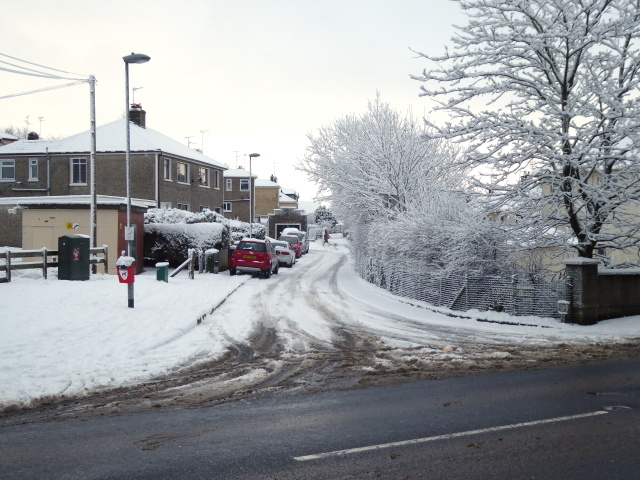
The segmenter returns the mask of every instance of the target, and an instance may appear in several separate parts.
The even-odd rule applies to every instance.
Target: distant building
[[[223,214],[226,218],[239,220],[245,222],[249,222],[250,212],[249,205],[250,189],[255,186],[257,175],[251,174],[252,181],[250,181],[250,173],[242,168],[236,169],[229,169],[224,172],[224,195]],[[254,213],[257,213],[256,204],[254,198]]]

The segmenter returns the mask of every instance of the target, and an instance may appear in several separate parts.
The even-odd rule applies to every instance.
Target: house
[[[197,212],[207,208],[221,212],[223,205],[222,177],[226,166],[154,130],[145,127],[146,112],[136,105],[130,112],[130,163],[131,197],[153,201],[157,207],[177,208]],[[87,131],[61,140],[21,140],[0,147],[0,197],[90,195],[90,152],[91,132]],[[98,195],[126,197],[126,122],[122,119],[96,128],[95,189]]]
[[[3,131],[0,131],[0,146],[9,144],[14,142],[18,140],[18,137],[15,136],[7,133]]]
[[[119,254],[124,244],[124,228],[127,224],[126,217],[121,217],[130,198],[132,205],[131,225],[137,227],[134,237],[139,270],[142,266],[143,220],[142,213],[149,207],[179,208],[194,212],[209,209],[221,212],[223,205],[222,179],[226,166],[154,130],[145,127],[146,113],[137,104],[130,110],[130,195],[127,195],[126,142],[126,122],[124,118],[96,128],[95,184],[97,237],[96,247],[105,243],[113,255]],[[87,131],[61,140],[20,140],[0,147],[0,200],[7,200],[3,205],[0,201],[0,218],[16,228],[0,228],[0,245],[34,249],[43,247],[57,249],[57,239],[41,232],[52,232],[56,235],[68,224],[77,225],[76,233],[91,235],[88,219],[91,193],[91,132]],[[40,210],[43,219],[30,219],[32,210]]]
[[[256,216],[259,216],[261,223],[266,223],[269,214],[273,213],[275,209],[279,208],[280,190],[281,192],[280,186],[277,182],[277,178],[272,175],[269,180],[259,179],[255,179],[255,193],[256,197],[255,210]]]
[[[252,187],[255,189],[257,175],[251,174],[252,183],[250,180],[250,173],[242,168],[229,169],[224,172],[224,197],[223,214],[226,218],[239,220],[245,222],[249,222],[250,215],[249,202]],[[254,215],[257,215],[256,200],[254,199]]]
[[[298,198],[297,200],[298,195],[296,193],[292,196],[284,192],[288,190],[281,189],[280,192],[278,202],[278,208],[285,209],[298,209]]]

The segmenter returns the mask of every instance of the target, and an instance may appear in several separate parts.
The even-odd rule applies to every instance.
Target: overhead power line
[[[11,94],[0,96],[0,100],[20,96],[51,90],[68,87],[82,83],[86,83],[90,81],[90,77],[80,75],[75,73],[49,67],[17,58],[0,52],[0,56],[8,58],[12,60],[36,67],[39,69],[32,68],[3,60],[0,60],[0,64],[4,64],[14,68],[9,68],[0,66],[0,71],[4,71],[17,74],[57,80],[70,80],[73,82],[62,85],[59,85],[18,93]],[[81,78],[68,77],[56,74],[46,71],[38,70],[44,69],[65,74],[74,75]]]
[[[49,67],[32,62],[20,59],[19,58],[0,53],[0,57],[1,56],[8,58],[31,65],[42,68],[62,73],[73,75],[80,77],[88,77],[87,75],[83,75],[79,74]],[[24,67],[18,67],[19,68],[26,68]],[[7,63],[6,61],[2,63]],[[17,65],[12,65],[15,66]]]
[[[86,83],[90,80],[76,80],[78,81],[71,82],[66,84],[43,88],[35,90],[2,96],[0,96],[0,100],[14,97],[26,95],[51,90],[57,89],[64,88],[80,84],[81,83]]]

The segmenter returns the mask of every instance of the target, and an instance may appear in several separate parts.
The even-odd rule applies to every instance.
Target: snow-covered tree
[[[338,222],[333,214],[330,209],[323,205],[319,206],[314,213],[314,223],[323,227],[329,228],[333,228]]]
[[[348,224],[354,253],[367,264],[364,274],[375,276],[376,266],[407,261],[425,273],[443,275],[453,271],[460,273],[470,269],[493,273],[497,268],[495,252],[500,246],[483,206],[468,196],[466,170],[454,161],[458,153],[444,140],[427,138],[424,123],[409,115],[403,116],[378,98],[370,103],[366,114],[347,116],[309,136],[310,145],[299,167],[318,184],[322,193],[331,200],[332,208],[340,219]]]
[[[450,114],[450,121],[443,126],[432,125],[436,138],[456,139],[467,147],[466,164],[476,169],[479,183],[519,220],[511,224],[522,236],[554,232],[559,245],[571,244],[580,256],[592,257],[597,247],[628,248],[639,243],[640,162],[638,157],[640,142],[640,107],[638,86],[640,62],[640,0],[456,0],[469,16],[469,24],[459,28],[452,50],[438,56],[420,53],[430,64],[417,79],[423,82],[421,93],[436,102],[437,108]]]
[[[364,222],[403,210],[413,197],[430,185],[440,185],[450,158],[455,155],[442,141],[425,139],[424,124],[410,114],[403,116],[378,97],[369,103],[367,112],[361,115],[349,115],[336,121],[331,125],[320,128],[316,135],[308,135],[309,145],[303,158],[296,167],[306,173],[309,179],[318,184],[319,200],[331,200],[332,208],[338,218],[352,224]]]

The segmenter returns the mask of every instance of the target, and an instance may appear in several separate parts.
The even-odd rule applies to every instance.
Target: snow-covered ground
[[[90,281],[58,281],[53,268],[45,281],[40,270],[23,270],[14,273],[10,283],[0,284],[0,410],[10,405],[28,405],[32,400],[82,394],[93,390],[138,382],[197,363],[221,357],[231,342],[241,342],[249,337],[252,331],[246,302],[229,300],[224,306],[224,334],[217,334],[209,315],[231,295],[240,289],[234,297],[251,295],[251,289],[264,290],[270,280],[254,281],[247,275],[230,277],[227,273],[198,275],[192,280],[183,272],[165,282],[157,281],[155,271],[151,270],[135,277],[135,309],[127,306],[127,286],[119,283],[116,276],[92,275]],[[563,324],[556,320],[533,317],[510,317],[504,313],[488,312],[466,312],[467,318],[452,317],[429,309],[427,305],[410,305],[407,300],[396,297],[361,280],[347,261],[337,274],[338,285],[343,298],[366,307],[385,310],[429,327],[471,330],[484,339],[495,338],[498,343],[511,339],[516,343],[538,344],[542,341],[592,342],[622,340],[640,336],[640,316],[606,321],[594,326],[585,327]],[[330,331],[317,324],[317,317],[299,312],[298,327],[331,341]],[[334,238],[331,247],[323,247],[321,243],[310,244],[317,260],[324,255],[346,254],[347,248],[344,239]],[[356,322],[379,334],[386,343],[393,344],[395,324],[367,324],[367,315]],[[536,326],[521,326],[479,322],[477,318],[527,324]]]

